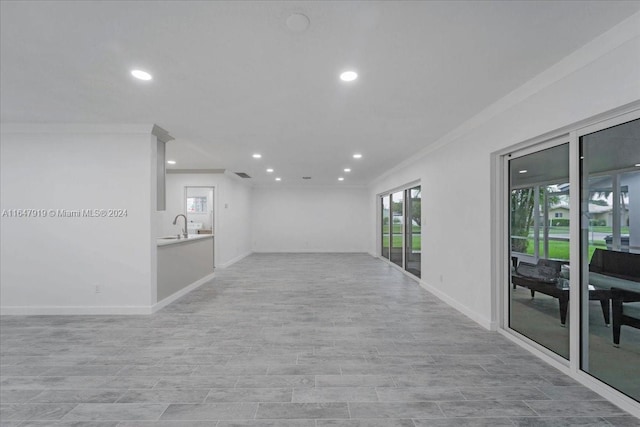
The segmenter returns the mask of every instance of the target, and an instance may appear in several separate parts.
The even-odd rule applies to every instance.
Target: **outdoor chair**
[[[615,347],[619,347],[620,343],[621,325],[630,326],[634,328],[640,329],[640,292],[612,287],[611,292],[613,323],[613,339]]]

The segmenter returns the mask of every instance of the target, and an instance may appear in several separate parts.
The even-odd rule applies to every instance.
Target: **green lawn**
[[[556,259],[569,259],[569,241],[561,241],[549,240],[549,258]],[[549,228],[549,235],[569,235],[570,231],[568,226],[555,226]],[[589,243],[589,260],[596,248],[606,249],[606,244],[604,240],[596,240]],[[589,228],[589,232],[606,233],[612,234],[612,228],[604,226],[592,226]],[[534,245],[533,236],[531,235],[528,239],[527,254],[533,255],[534,251]],[[543,256],[543,242],[541,236],[539,244],[539,254]],[[629,234],[629,227],[624,225],[621,229],[621,234]]]
[[[549,228],[549,234],[569,234],[569,226],[554,226]],[[612,234],[612,228],[604,226],[593,226],[589,227],[589,232],[607,233]],[[629,227],[624,225],[621,229],[621,234],[629,234]]]
[[[551,240],[549,243],[549,258],[558,259],[569,260],[569,241],[559,241]],[[402,240],[403,224],[393,224],[393,248],[402,247]],[[412,244],[413,250],[421,250],[420,227],[414,225],[412,228],[415,235]],[[590,243],[589,250],[589,260],[596,248],[606,249],[606,245],[604,240],[597,240]],[[569,227],[550,227],[549,232],[550,235],[556,235],[569,234]],[[384,225],[382,230],[383,234],[383,247],[389,247],[389,225]],[[602,233],[612,233],[611,227],[594,227],[590,227],[590,231]],[[533,255],[534,251],[534,245],[533,238],[528,238],[527,254]],[[621,234],[629,234],[629,227],[621,227]],[[543,242],[540,241],[539,253],[543,255]]]
[[[549,241],[549,258],[554,259],[558,259],[569,260],[569,241]],[[604,240],[597,240],[590,243],[589,248],[589,260],[596,248],[606,249],[606,245]],[[533,239],[528,239],[527,254],[533,255],[534,251],[534,243]],[[544,249],[543,242],[540,242],[539,249],[539,253],[542,257]]]
[[[403,225],[401,224],[394,224],[393,227],[393,234],[402,234],[403,230]],[[388,234],[389,232],[389,225],[383,225],[382,230],[383,235]],[[421,227],[417,225],[413,225],[413,232],[416,233],[420,233]]]
[[[403,246],[403,241],[402,237],[403,231],[403,224],[393,224],[393,247],[398,248]],[[412,229],[413,233],[412,250],[421,250],[421,240],[420,235],[421,231],[421,227],[413,224]],[[383,225],[382,229],[383,237],[383,247],[389,247],[389,225]]]
[[[414,237],[412,243],[412,248],[415,252],[415,250],[421,250],[421,239],[419,233],[414,233]],[[401,235],[393,235],[393,247],[395,248],[402,247],[403,243]],[[388,247],[389,243],[389,235],[384,235],[383,238],[383,247]]]

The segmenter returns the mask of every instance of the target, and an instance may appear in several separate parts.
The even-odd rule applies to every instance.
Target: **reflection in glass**
[[[382,246],[381,251],[381,255],[389,260],[390,246],[390,196],[386,195],[381,198],[381,221],[382,227],[381,242]]]
[[[405,269],[419,278],[421,275],[421,187],[418,186],[405,191],[407,192],[407,217],[406,228]]]
[[[404,215],[404,190],[391,194],[391,214],[392,212],[391,221],[391,243],[390,260],[401,267],[403,267],[403,237]]]
[[[640,165],[640,119],[580,137],[581,207],[581,302],[583,308],[581,312],[581,369],[635,399],[640,401],[640,309]]]
[[[510,197],[509,201],[510,217],[510,257],[507,261],[511,270],[510,302],[509,307],[509,327],[565,358],[569,358],[569,325],[568,314],[569,292],[569,184],[569,144],[564,144],[510,160]]]

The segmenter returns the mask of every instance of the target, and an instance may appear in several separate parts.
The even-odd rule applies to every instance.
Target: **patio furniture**
[[[620,343],[621,326],[625,325],[640,329],[640,292],[632,291],[613,287],[611,290],[611,294],[613,318],[613,339],[615,347],[619,347]]]
[[[596,249],[592,257],[589,267],[589,283],[600,292],[608,294],[612,301],[613,317],[613,340],[615,346],[619,346],[621,326],[625,325],[640,329],[640,254],[599,249]]]
[[[569,291],[568,287],[558,286],[558,281],[564,261],[540,259],[535,264],[524,262],[519,262],[513,271],[511,277],[512,283],[515,289],[516,285],[530,289],[532,299],[536,292],[558,298],[559,304],[561,325],[565,326],[569,297]]]
[[[565,327],[568,309],[570,282],[568,265],[565,261],[540,259],[536,264],[524,262],[520,262],[512,273],[512,283],[515,289],[516,285],[528,288],[531,293],[533,299],[536,291],[558,299],[561,325]],[[610,313],[609,302],[610,294],[609,290],[598,289],[589,285],[589,300],[600,300],[604,320],[606,325],[610,325]]]

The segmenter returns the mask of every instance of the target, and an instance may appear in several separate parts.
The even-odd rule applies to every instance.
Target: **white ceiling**
[[[250,174],[255,184],[275,183],[265,168],[274,167],[283,184],[364,184],[424,148],[578,48],[639,10],[640,2],[516,1],[382,2],[216,2],[2,1],[1,6],[1,122],[73,122],[156,123],[177,138],[168,145],[168,155],[179,163],[174,168],[223,169]],[[293,12],[305,13],[312,23],[304,33],[291,32],[285,22]],[[150,71],[155,79],[146,83],[134,80],[128,72],[135,67]],[[350,67],[360,74],[358,81],[345,85],[337,75]],[[363,154],[361,161],[350,158],[355,151]],[[259,161],[250,157],[255,151],[264,155]],[[344,175],[342,168],[351,167],[353,172]],[[343,183],[336,182],[339,175],[347,177]],[[302,181],[301,176],[313,176],[311,181]]]

